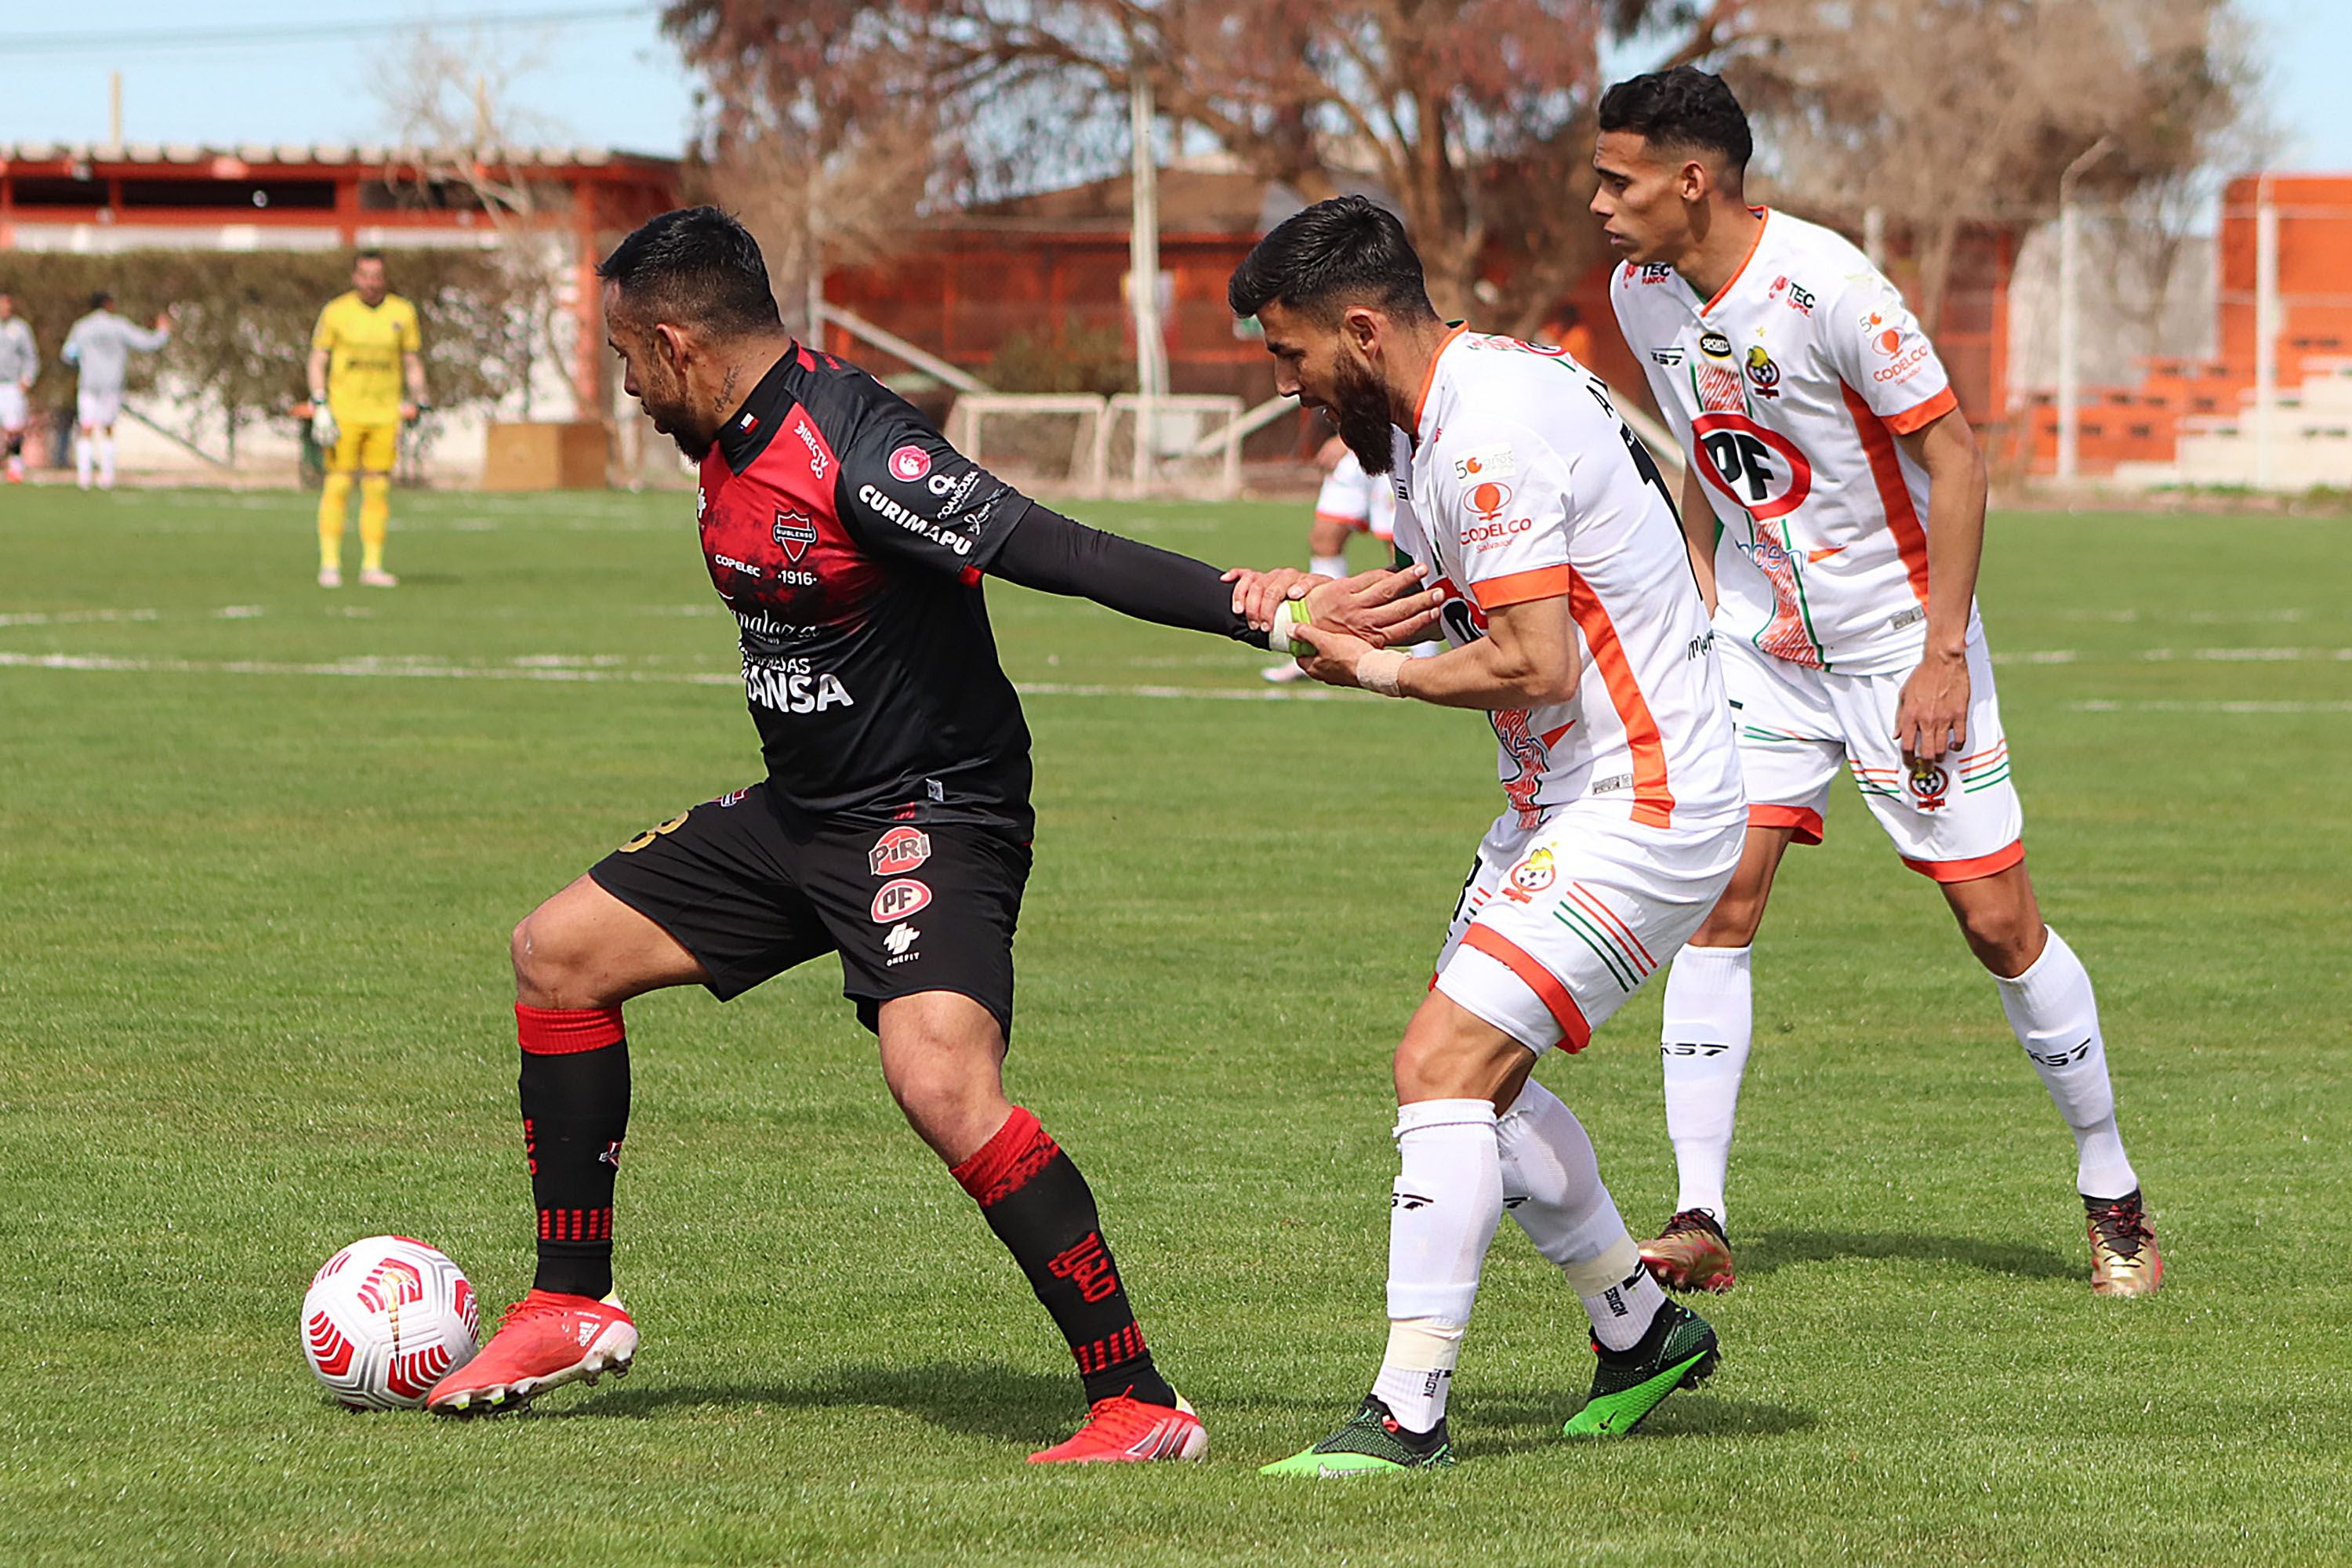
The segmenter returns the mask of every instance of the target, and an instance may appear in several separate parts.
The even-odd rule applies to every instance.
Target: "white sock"
[[[1343,554],[1332,555],[1315,555],[1310,558],[1310,569],[1312,573],[1336,578],[1343,578],[1349,575],[1346,560]]]
[[[78,482],[81,489],[89,489],[92,481],[94,453],[91,439],[86,435],[78,435],[75,441],[75,451]]]
[[[1591,1140],[1571,1110],[1539,1082],[1530,1079],[1496,1126],[1504,1205],[1544,1257],[1558,1265],[1586,1306],[1596,1336],[1608,1349],[1627,1349],[1645,1332],[1664,1299],[1640,1261],[1637,1248],[1601,1177]]]
[[[1494,1108],[1486,1100],[1440,1100],[1401,1106],[1395,1129],[1402,1166],[1392,1194],[1387,1303],[1392,1335],[1375,1387],[1401,1425],[1414,1432],[1427,1432],[1443,1417],[1462,1331],[1468,1322],[1485,1256],[1502,1214],[1503,1194]]]
[[[111,435],[103,435],[97,441],[100,481],[102,488],[113,488],[116,475],[116,440]]]
[[[2047,942],[2043,953],[2023,973],[2012,978],[1996,977],[2003,1008],[2015,1034],[2075,1138],[2078,1150],[2078,1191],[2088,1197],[2115,1198],[2129,1194],[2139,1183],[2126,1153],[2116,1121],[2114,1100],[2092,983],[2082,963],[2055,931],[2045,928]]]
[[[1429,1433],[1444,1417],[1465,1325],[1430,1319],[1392,1321],[1384,1357],[1371,1391],[1401,1426],[1416,1434]]]
[[[1738,1097],[1752,1042],[1751,949],[1685,946],[1674,958],[1664,992],[1662,1053],[1666,1124],[1676,1159],[1680,1185],[1675,1210],[1705,1209],[1727,1229],[1725,1187]]]

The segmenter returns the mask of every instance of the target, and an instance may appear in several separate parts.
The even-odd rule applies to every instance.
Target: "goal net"
[[[951,410],[944,434],[961,454],[1024,489],[1041,489],[1082,498],[1104,494],[1103,455],[1107,399],[1092,394],[978,394],[959,395]]]
[[[1102,468],[1108,494],[1134,496],[1177,495],[1206,499],[1230,498],[1240,494],[1243,401],[1237,396],[1195,395],[1150,396],[1123,395],[1109,398],[1104,426]]]
[[[1241,398],[1229,395],[1100,396],[1084,394],[1021,395],[985,393],[959,396],[948,420],[947,437],[965,456],[1017,484],[1083,499],[1118,496],[1181,495],[1206,499],[1235,497],[1241,490],[1241,444],[1247,432]]]

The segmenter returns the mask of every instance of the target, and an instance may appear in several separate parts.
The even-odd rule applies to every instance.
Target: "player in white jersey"
[[[1368,474],[1360,461],[1335,435],[1317,456],[1328,470],[1318,491],[1309,531],[1309,573],[1339,580],[1349,575],[1345,552],[1351,533],[1367,533],[1384,547],[1393,543],[1396,498],[1391,479]],[[1296,660],[1285,659],[1265,668],[1262,673],[1269,683],[1286,684],[1306,678]],[[1436,644],[1423,645],[1426,652],[1436,652]]]
[[[2043,922],[2024,862],[2021,815],[1974,594],[1985,521],[1985,466],[1935,350],[1898,293],[1854,247],[1828,229],[1744,202],[1741,178],[1752,144],[1744,111],[1719,79],[1686,66],[1617,84],[1601,101],[1592,207],[1625,263],[1612,277],[1618,320],[1688,461],[1684,513],[1695,564],[1709,584],[1750,806],[1746,852],[1725,899],[1675,963],[1666,989],[1664,1044],[1667,1117],[1682,1180],[1675,1216],[1643,1255],[1668,1283],[1722,1289],[1734,1280],[1723,1193],[1737,1099],[1752,1038],[1750,951],[1780,860],[1791,842],[1820,843],[1829,789],[1842,765],[1907,865],[1935,880],[1998,988],[2009,1023],[2074,1135],[2097,1292],[2144,1295],[2159,1287],[2162,1263],[2119,1132],[2092,984],[2079,959]]]
[[[112,294],[101,289],[91,297],[91,310],[73,324],[61,349],[61,358],[79,371],[76,452],[79,484],[84,489],[91,489],[94,462],[100,488],[111,489],[115,478],[116,452],[113,426],[121,412],[130,352],[153,353],[170,341],[170,314],[159,315],[152,330],[142,329],[112,311]]]
[[[1712,1371],[1717,1338],[1705,1321],[1669,1300],[1642,1265],[1576,1116],[1528,1074],[1551,1046],[1573,1051],[1697,928],[1738,862],[1746,810],[1705,610],[1664,485],[1593,377],[1559,351],[1445,328],[1427,301],[1421,265],[1396,217],[1359,195],[1314,205],[1270,232],[1232,278],[1229,303],[1262,325],[1279,391],[1329,412],[1367,471],[1404,476],[1395,542],[1446,596],[1441,617],[1449,650],[1420,659],[1280,614],[1277,626],[1318,680],[1489,713],[1507,806],[1484,837],[1440,954],[1434,981],[1394,1054],[1401,1170],[1392,1191],[1386,1354],[1370,1395],[1337,1432],[1268,1472],[1309,1477],[1409,1469],[1452,1462],[1444,1405],[1486,1251],[1506,1206],[1584,1300],[1601,1357],[1591,1394],[1567,1430],[1599,1436],[1628,1431],[1670,1392]]]
[[[28,417],[28,393],[38,374],[38,353],[29,323],[16,315],[13,299],[4,290],[0,290],[0,447],[5,447],[5,482],[21,483],[24,478],[22,446]]]

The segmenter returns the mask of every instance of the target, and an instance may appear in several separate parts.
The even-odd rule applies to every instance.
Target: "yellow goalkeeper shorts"
[[[343,426],[327,463],[329,472],[344,473],[355,472],[389,473],[394,468],[399,426],[395,423]]]

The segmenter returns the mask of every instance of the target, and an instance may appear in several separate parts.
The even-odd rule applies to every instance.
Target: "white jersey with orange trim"
[[[1397,510],[1396,545],[1450,593],[1442,617],[1447,641],[1457,647],[1483,637],[1488,611],[1542,598],[1564,598],[1578,627],[1579,689],[1569,702],[1491,713],[1504,791],[1522,826],[1534,827],[1549,810],[1580,801],[1615,805],[1633,823],[1664,829],[1745,817],[1738,762],[1710,630],[1667,490],[1648,454],[1620,419],[1600,381],[1559,350],[1455,330],[1433,360],[1412,433],[1394,432],[1396,471],[1408,477]]]
[[[1316,518],[1338,522],[1354,531],[1368,532],[1384,542],[1393,539],[1396,499],[1391,482],[1368,474],[1353,452],[1346,452],[1324,479],[1316,504]]]
[[[1680,446],[1696,468],[1717,521],[1718,629],[1792,663],[1861,675],[1910,670],[1920,661],[1926,631],[1927,479],[1895,440],[1957,407],[1944,366],[1899,293],[1854,246],[1832,231],[1776,211],[1759,209],[1764,218],[1748,259],[1714,298],[1703,301],[1671,266],[1626,264],[1612,274],[1611,295],[1619,322]]]

